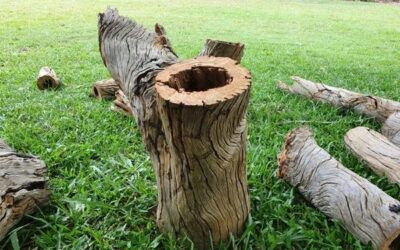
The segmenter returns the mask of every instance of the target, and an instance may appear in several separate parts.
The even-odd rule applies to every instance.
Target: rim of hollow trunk
[[[214,57],[202,56],[189,60],[183,61],[168,67],[159,73],[156,78],[156,91],[161,98],[175,104],[180,104],[190,106],[201,106],[214,104],[236,97],[248,89],[251,83],[251,76],[249,71],[242,67],[233,59],[222,57]]]
[[[46,75],[39,77],[37,81],[38,88],[43,90],[46,89],[54,89],[58,88],[59,84],[53,77]]]
[[[382,250],[395,250],[400,249],[400,229],[398,229],[388,238],[387,239],[384,243],[381,249]]]

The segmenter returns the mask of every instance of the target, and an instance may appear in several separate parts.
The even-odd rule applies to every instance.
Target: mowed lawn
[[[148,209],[156,204],[156,190],[154,174],[134,120],[110,111],[111,102],[102,102],[89,97],[93,81],[110,77],[99,56],[97,34],[97,14],[109,6],[118,8],[121,13],[152,29],[156,21],[164,25],[175,50],[181,58],[191,58],[197,55],[207,37],[245,43],[246,49],[242,64],[252,72],[253,82],[248,121],[248,174],[251,199],[251,215],[243,237],[230,242],[243,249],[368,249],[336,222],[329,219],[305,201],[297,191],[276,176],[277,158],[287,131],[302,125],[311,126],[319,144],[347,167],[368,179],[394,197],[399,197],[399,188],[374,174],[344,149],[343,136],[350,129],[357,126],[367,126],[378,130],[380,126],[377,122],[354,113],[279,92],[275,87],[277,80],[289,81],[291,75],[298,75],[304,78],[400,101],[400,6],[370,3],[320,0],[310,1],[186,1],[182,0],[154,1],[49,1],[24,1],[0,0],[0,136],[18,151],[39,156],[48,166],[52,197],[49,206],[21,221],[1,244],[4,249],[22,247],[92,249],[186,249],[192,247],[189,239],[178,239],[160,234]],[[46,65],[52,66],[65,84],[60,91],[40,91],[36,88],[35,79],[39,69]]]

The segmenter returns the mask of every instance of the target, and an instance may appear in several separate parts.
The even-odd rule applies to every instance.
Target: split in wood
[[[51,89],[55,89],[59,88],[61,83],[59,79],[58,79],[54,70],[49,67],[44,67],[40,69],[37,79],[37,85],[40,90]]]
[[[120,89],[119,87],[119,83],[113,79],[112,78],[110,79],[97,81],[93,86],[92,89],[93,95],[98,99],[103,100],[101,99],[107,100],[111,100],[115,99],[116,95],[116,92]]]
[[[278,175],[290,184],[298,189],[303,196],[326,215],[331,218],[336,219],[349,231],[362,242],[366,244],[370,242],[375,249],[388,249],[392,250],[399,249],[400,243],[400,202],[391,197],[367,180],[346,168],[324,150],[318,146],[309,129],[304,127],[293,130],[287,135],[286,140],[278,161],[279,167]]]
[[[228,57],[235,60],[240,63],[241,60],[243,56],[244,50],[244,44],[240,43],[234,43],[223,41],[208,39],[207,39],[205,44],[202,50],[199,55],[200,56],[205,56],[205,55],[209,56],[222,57]]]
[[[24,215],[33,213],[35,211],[40,207],[48,203],[50,195],[50,192],[47,188],[47,178],[46,176],[47,170],[44,162],[34,157],[22,155],[17,153],[1,140],[0,141],[0,241],[5,237],[9,230],[21,220]]]
[[[386,176],[391,182],[396,183],[400,186],[400,148],[392,143],[384,136],[379,133],[364,127],[358,127],[348,131],[344,138],[346,146],[355,156],[366,163],[376,174]]]
[[[158,192],[157,224],[162,231],[178,234],[188,234],[195,243],[196,247],[205,249],[210,246],[210,238],[214,244],[229,239],[230,234],[240,235],[248,216],[249,205],[246,170],[246,116],[250,84],[250,74],[235,61],[229,58],[201,57],[176,64],[180,61],[172,49],[164,28],[157,23],[154,32],[147,31],[144,27],[118,14],[116,10],[108,9],[99,16],[99,42],[101,55],[106,66],[116,80],[121,83],[121,89],[128,99],[150,156],[157,180]],[[155,87],[155,76],[159,73]]]

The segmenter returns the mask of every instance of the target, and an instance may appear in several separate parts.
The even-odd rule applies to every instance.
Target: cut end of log
[[[119,90],[119,83],[115,80],[111,78],[111,79],[96,81],[92,88],[93,95],[98,99],[101,100],[110,100],[115,99],[116,92]]]
[[[44,67],[40,69],[37,79],[37,85],[40,90],[51,89],[57,89],[60,85],[60,80],[58,79],[54,70],[49,67]]]
[[[400,229],[399,229],[388,238],[385,242],[381,249],[382,250],[396,250],[400,249]]]
[[[172,103],[193,106],[211,105],[234,97],[242,93],[249,88],[251,81],[251,77],[250,72],[242,67],[235,61],[229,58],[221,58],[204,56],[174,64],[158,74],[156,78],[156,89],[160,97]]]
[[[285,177],[287,170],[292,166],[289,164],[293,164],[294,161],[290,159],[296,156],[296,155],[291,152],[293,151],[297,152],[297,148],[298,148],[302,147],[309,137],[312,137],[312,132],[310,128],[308,127],[301,127],[295,129],[288,133],[288,134],[285,139],[285,143],[284,144],[283,149],[279,155],[278,160],[278,177],[283,178]],[[293,147],[293,145],[296,145],[296,148]]]

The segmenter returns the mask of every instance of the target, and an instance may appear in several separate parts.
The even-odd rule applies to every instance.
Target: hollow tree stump
[[[244,44],[240,43],[234,43],[223,41],[208,39],[207,39],[205,44],[202,50],[199,55],[200,56],[207,56],[224,57],[228,57],[233,59],[240,63],[241,60],[243,56],[244,50]]]
[[[121,89],[130,101],[133,113],[141,132],[142,138],[149,153],[156,176],[158,191],[157,224],[162,231],[178,234],[187,233],[195,243],[197,248],[206,248],[215,243],[228,239],[230,233],[239,234],[247,218],[249,209],[245,163],[246,155],[245,139],[246,131],[246,121],[245,117],[250,85],[249,73],[238,65],[235,61],[227,58],[199,57],[197,62],[203,67],[191,66],[177,75],[161,77],[157,87],[162,89],[157,98],[155,90],[155,76],[165,68],[179,62],[166,35],[165,29],[157,23],[155,27],[155,32],[151,32],[135,22],[119,15],[116,10],[108,9],[99,15],[99,38],[100,52],[104,63],[114,79],[119,80]],[[203,120],[193,116],[194,113],[203,116]],[[178,105],[176,98],[182,98],[183,103]],[[182,117],[172,114],[175,109]],[[177,94],[167,95],[174,90]],[[207,145],[212,147],[205,152]],[[192,133],[187,129],[193,127]],[[183,62],[185,66],[191,63]]]
[[[31,156],[20,155],[10,148],[4,141],[0,140],[0,241],[4,238],[10,229],[20,221],[25,214],[29,214],[37,210],[39,207],[49,202],[50,192],[47,188],[47,179],[46,174],[47,170],[44,162]]]
[[[329,217],[339,220],[344,226],[348,230],[362,242],[366,244],[370,242],[375,249],[389,249],[391,250],[400,249],[400,202],[391,197],[367,180],[346,168],[324,150],[318,146],[309,128],[299,128],[292,131],[287,135],[283,150],[280,154],[278,162],[279,168],[278,175],[293,186],[298,188],[301,194],[317,208]]]
[[[119,83],[113,79],[111,77],[111,79],[96,81],[92,88],[92,90],[93,94],[96,98],[102,100],[100,99],[110,100],[115,99],[116,95],[116,92],[120,89],[119,87]]]
[[[388,117],[384,123],[382,127],[382,134],[388,138],[392,143],[400,147],[400,112],[395,112]]]
[[[358,127],[348,131],[345,136],[344,139],[346,147],[358,158],[366,163],[376,174],[386,176],[390,182],[395,183],[400,186],[400,148],[389,141],[386,137],[375,131],[364,127]]]
[[[48,67],[44,67],[40,69],[37,79],[37,85],[40,90],[51,89],[57,89],[60,85],[60,81],[57,77],[55,72],[52,68]]]
[[[169,166],[163,166],[159,187],[162,192],[161,209],[159,216],[159,225],[164,229],[181,233],[188,233],[198,246],[207,249],[210,236],[214,242],[226,241],[231,233],[237,235],[241,233],[249,212],[249,201],[247,187],[246,162],[246,112],[249,99],[250,79],[250,73],[228,58],[199,57],[195,59],[182,62],[169,67],[159,73],[156,79],[157,105],[166,139],[171,161]]]

